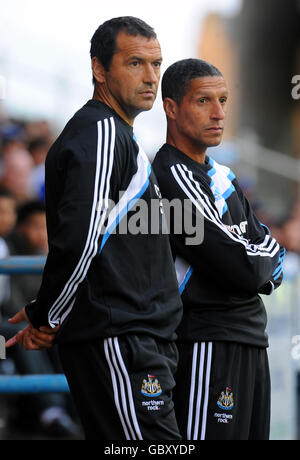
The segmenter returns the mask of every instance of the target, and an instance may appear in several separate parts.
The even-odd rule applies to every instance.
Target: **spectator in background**
[[[22,125],[22,123],[13,121],[8,119],[6,120],[1,120],[0,125],[0,178],[1,178],[3,167],[3,157],[7,154],[13,149],[19,147],[24,148],[25,146],[24,142],[26,138],[26,134]]]
[[[7,189],[0,187],[0,258],[6,258],[9,254],[9,250],[4,238],[7,237],[12,230],[15,224],[16,220],[16,201],[13,194]],[[4,302],[8,300],[9,292],[9,280],[7,276],[0,276],[0,307]]]
[[[4,275],[0,275],[0,306],[8,299],[9,293],[9,281],[8,277]],[[8,249],[6,244],[4,240],[0,236],[0,259],[2,259],[8,257]]]
[[[32,157],[34,164],[30,177],[30,190],[33,196],[44,201],[45,199],[45,184],[44,186],[45,178],[45,161],[46,157],[49,147],[49,142],[46,138],[42,137],[38,137],[31,141],[28,145],[28,149]]]
[[[295,204],[292,210],[290,217],[286,220],[282,226],[281,231],[281,238],[289,251],[294,252],[300,254],[300,200],[295,203]]]
[[[34,121],[28,122],[24,124],[24,128],[26,135],[27,142],[30,142],[38,138],[42,138],[47,140],[49,144],[52,144],[54,140],[52,129],[48,121],[46,120],[38,120]]]
[[[15,225],[16,219],[16,201],[13,193],[9,190],[4,187],[0,186],[0,237],[4,238],[11,232]]]
[[[30,427],[36,421],[36,426],[51,435],[60,436],[78,435],[78,430],[71,417],[69,410],[74,410],[70,404],[69,395],[57,394],[37,394],[37,395],[18,398],[16,415],[13,419],[13,424],[17,421]],[[36,200],[26,202],[19,207],[15,229],[6,239],[10,255],[37,255],[46,254],[48,250],[45,210],[44,203]],[[7,318],[12,316],[20,309],[20,305],[27,303],[33,299],[41,282],[41,276],[37,275],[24,274],[10,276],[10,296],[2,306],[3,321],[0,325],[0,334],[8,338],[23,326],[7,324]],[[18,374],[45,374],[62,373],[56,348],[43,352],[26,352],[21,346],[14,349],[8,350],[7,357],[12,359],[15,365],[15,369]],[[13,204],[11,204],[11,211],[13,211]],[[0,212],[1,210],[1,197],[0,199]]]
[[[48,251],[47,236],[45,209],[44,203],[37,200],[26,202],[18,208],[18,212],[16,228],[9,236],[6,241],[11,255],[46,255]],[[9,303],[9,307],[8,316],[16,313],[24,302],[29,302],[35,297],[36,293],[39,288],[41,280],[41,276],[27,274],[22,275],[15,275],[11,276],[11,293]]]
[[[2,148],[2,170],[0,178],[0,184],[11,191],[15,196],[19,205],[30,198],[29,180],[33,165],[33,161],[30,154],[26,149],[25,145],[18,141],[11,140],[11,141],[5,143]]]

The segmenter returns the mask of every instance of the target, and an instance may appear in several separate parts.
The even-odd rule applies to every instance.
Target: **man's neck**
[[[93,99],[104,103],[116,112],[125,122],[131,126],[133,126],[134,123],[134,119],[130,118],[116,101],[107,94],[100,91],[95,87],[95,89],[93,95]]]
[[[195,161],[199,163],[204,164],[205,163],[207,147],[203,146],[196,146],[186,141],[177,139],[168,133],[166,142],[176,148]]]

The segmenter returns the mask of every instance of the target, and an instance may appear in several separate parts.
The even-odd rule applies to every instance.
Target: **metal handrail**
[[[69,387],[65,375],[61,374],[39,375],[0,375],[0,394],[24,394],[69,392]],[[46,260],[46,256],[11,256],[6,258],[0,259],[0,275],[26,274],[42,274]]]
[[[46,256],[12,256],[0,259],[0,275],[25,274],[42,274],[45,264],[46,260]]]
[[[69,392],[69,387],[66,378],[63,374],[56,374],[48,375],[13,375],[9,376],[5,375],[0,375],[0,394],[26,394],[49,393],[65,393]]]

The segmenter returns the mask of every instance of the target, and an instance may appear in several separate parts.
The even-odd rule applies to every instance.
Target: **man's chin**
[[[217,146],[221,144],[221,140],[218,141],[208,142],[206,145],[207,148],[214,147],[219,147]]]
[[[156,98],[152,97],[147,100],[145,100],[142,104],[143,107],[145,107],[145,110],[151,110],[154,104],[155,100],[155,99]]]
[[[147,111],[151,110],[153,106],[154,102],[154,101],[149,102],[147,103],[141,104],[140,106],[136,108],[136,112],[137,114]]]
[[[210,140],[207,144],[208,149],[210,147],[216,147],[220,145],[222,141],[222,138],[220,138],[216,139]]]

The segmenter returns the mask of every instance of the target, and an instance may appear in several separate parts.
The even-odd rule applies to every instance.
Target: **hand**
[[[280,249],[279,257],[277,265],[272,275],[272,278],[265,285],[261,287],[258,293],[268,295],[272,294],[274,290],[278,288],[281,284],[283,280],[283,262],[286,252],[285,248],[281,246]]]
[[[24,329],[20,331],[13,337],[9,339],[6,343],[6,348],[11,347],[18,343],[26,350],[46,350],[52,347],[56,334],[59,330],[59,326],[54,329],[47,326],[43,326],[38,330],[32,326],[26,313],[25,307],[12,318],[8,320],[10,324],[17,324],[25,321],[30,324]]]

